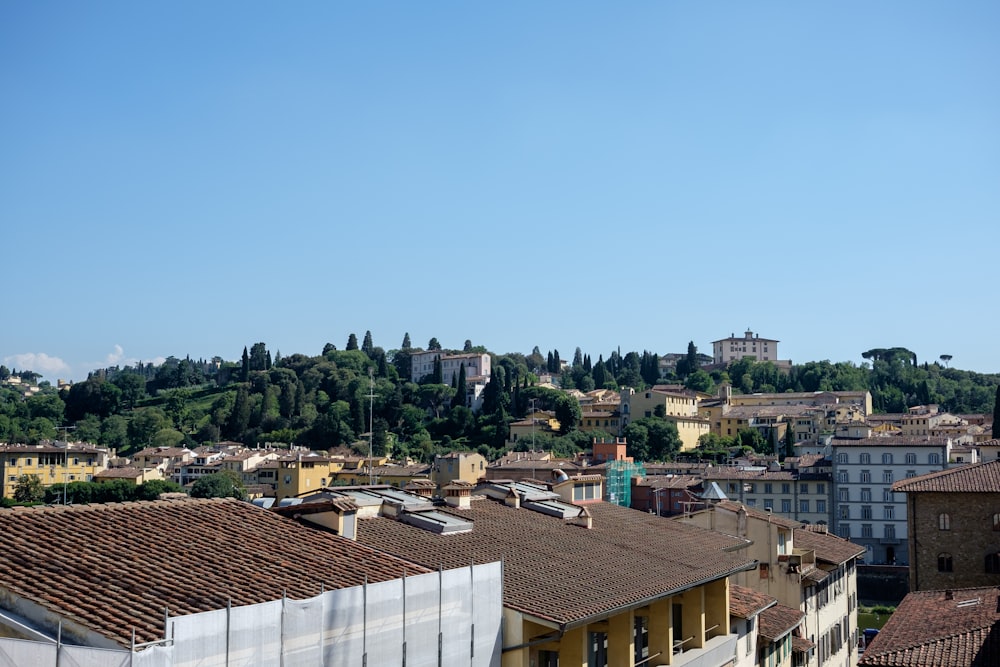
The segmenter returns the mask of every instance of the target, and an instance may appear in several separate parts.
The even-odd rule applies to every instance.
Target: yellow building
[[[616,435],[620,433],[620,418],[617,411],[613,412],[594,411],[594,412],[583,412],[577,429],[581,431],[588,432],[602,431],[612,435]]]
[[[77,481],[93,481],[96,474],[107,469],[111,453],[106,449],[87,444],[77,443],[53,443],[38,445],[0,445],[0,475],[3,481],[3,497],[12,497],[20,475],[36,475],[45,487]]]
[[[430,478],[440,489],[456,481],[462,481],[474,484],[486,476],[486,468],[489,463],[482,455],[472,452],[453,452],[446,455],[436,455],[431,468]]]
[[[732,552],[740,540],[596,500],[583,505],[571,503],[553,489],[538,484],[497,482],[480,484],[469,497],[446,498],[445,506],[421,505],[419,496],[401,504],[397,496],[379,510],[359,508],[356,523],[356,540],[383,553],[398,554],[427,567],[504,560],[502,667],[681,665],[723,667],[732,664],[738,635],[731,633],[728,576],[756,567],[754,561]],[[599,484],[599,478],[587,476],[566,483]],[[361,506],[360,493],[344,494]]]
[[[326,487],[333,483],[334,475],[343,468],[343,462],[318,455],[305,455],[299,453],[278,459],[277,481],[275,495],[277,501],[290,497],[294,497]]]

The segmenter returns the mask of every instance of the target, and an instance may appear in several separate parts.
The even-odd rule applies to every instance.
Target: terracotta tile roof
[[[136,479],[142,475],[143,471],[134,467],[121,467],[119,468],[110,468],[99,472],[94,475],[95,479]]]
[[[768,595],[746,587],[730,584],[730,603],[729,607],[731,615],[746,619],[752,618],[767,608],[777,604],[777,598]]]
[[[163,638],[165,607],[175,616],[223,608],[231,598],[233,607],[282,598],[283,591],[292,599],[303,599],[331,589],[396,578],[404,572],[427,571],[355,543],[305,527],[248,503],[232,500],[187,500],[24,508],[0,510],[0,568],[3,572],[0,589],[38,604],[53,613],[72,620],[127,647],[134,626],[139,643]]]
[[[689,488],[701,485],[702,481],[700,477],[692,475],[652,475],[641,478],[636,483],[637,486],[644,486],[657,489],[664,489]]]
[[[865,554],[865,548],[838,536],[827,533],[817,532],[810,530],[802,529],[793,531],[793,545],[797,548],[814,550],[818,559],[830,563],[838,565]]]
[[[803,637],[792,635],[792,650],[796,652],[803,653],[807,652],[815,647],[815,643]]]
[[[717,503],[713,506],[733,512],[738,512],[741,508],[745,510],[748,516],[767,521],[786,528],[797,528],[802,526],[801,522],[786,518],[777,514],[771,514],[754,508],[748,507],[739,502],[726,500]]]
[[[798,627],[804,618],[805,613],[797,609],[777,604],[759,613],[759,635],[769,641],[776,641]]]
[[[775,480],[784,481],[794,481],[798,479],[797,474],[789,471],[746,470],[744,469],[720,467],[715,467],[704,470],[702,477],[706,479],[723,480],[774,481]]]
[[[741,554],[726,551],[744,543],[740,540],[608,503],[595,503],[587,506],[593,520],[591,530],[530,509],[509,507],[501,502],[474,494],[469,509],[457,510],[442,507],[438,510],[473,522],[473,531],[442,536],[382,516],[358,521],[358,541],[432,568],[460,566],[500,560],[504,561],[504,605],[523,613],[563,625],[575,625],[617,609],[646,602],[756,565]]]
[[[958,589],[951,592],[943,591],[925,591],[909,593],[902,601],[881,631],[870,643],[859,661],[859,665],[886,667],[989,667],[1000,665],[1000,612],[998,608],[1000,589],[992,588]]]
[[[946,437],[916,436],[874,436],[866,438],[851,438],[835,437],[831,439],[831,447],[863,447],[906,446],[910,447],[917,446],[925,446],[944,447],[950,439]]]
[[[893,484],[892,488],[894,492],[989,493],[1000,493],[1000,459],[992,461],[939,471],[898,481]]]

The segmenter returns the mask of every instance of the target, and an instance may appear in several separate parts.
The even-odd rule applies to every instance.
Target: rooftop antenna
[[[369,459],[368,463],[369,481],[370,486],[374,485],[373,458],[373,412],[374,390],[374,381],[373,377],[374,369],[369,367],[370,388],[369,397],[370,401],[369,420]]]

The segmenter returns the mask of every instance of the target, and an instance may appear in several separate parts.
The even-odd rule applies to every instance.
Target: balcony
[[[736,654],[737,638],[736,634],[714,636],[706,640],[704,647],[691,649],[673,655],[668,667],[720,667],[732,662]],[[662,661],[658,658],[648,664],[667,667],[668,663]]]

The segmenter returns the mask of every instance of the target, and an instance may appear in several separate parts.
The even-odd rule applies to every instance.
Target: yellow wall
[[[92,481],[95,474],[107,469],[107,453],[103,451],[83,451],[70,449],[56,450],[50,447],[34,447],[29,446],[0,449],[0,472],[3,482],[3,496],[11,498],[18,479],[21,475],[36,475],[45,487],[76,481]]]

